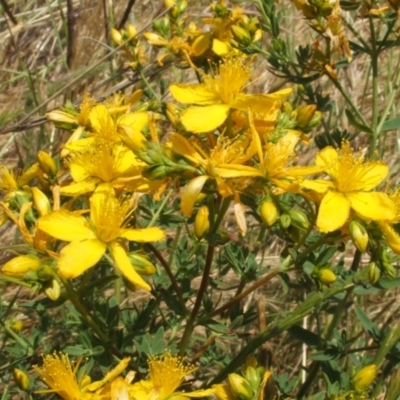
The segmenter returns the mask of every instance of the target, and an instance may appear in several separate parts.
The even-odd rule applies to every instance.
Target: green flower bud
[[[292,221],[291,220],[290,216],[286,213],[280,216],[280,223],[282,227],[282,228],[286,229],[290,226]]]
[[[291,220],[291,224],[301,229],[307,229],[310,227],[310,223],[307,216],[303,211],[299,210],[289,210],[287,214],[288,214]]]
[[[372,285],[376,284],[379,280],[381,276],[381,272],[379,267],[378,266],[375,262],[371,262],[368,267],[368,278],[371,285]]]
[[[157,272],[156,268],[147,257],[144,256],[136,253],[128,253],[128,256],[132,264],[137,272],[141,275],[153,275]]]
[[[252,395],[252,391],[250,389],[247,381],[241,376],[237,374],[233,373],[228,375],[228,379],[230,387],[234,395],[236,395],[239,399],[244,400],[251,400],[253,399]]]
[[[237,25],[233,25],[231,28],[234,38],[240,43],[246,46],[250,44],[252,41],[252,39],[248,31],[242,27]]]
[[[309,105],[305,105],[299,106],[296,110],[297,113],[296,118],[297,123],[300,128],[307,128],[315,113],[317,109],[317,106],[313,104]]]
[[[352,383],[353,387],[357,390],[362,390],[367,389],[377,376],[378,370],[377,366],[374,364],[372,364],[365,367],[360,370],[354,375],[352,379]]]

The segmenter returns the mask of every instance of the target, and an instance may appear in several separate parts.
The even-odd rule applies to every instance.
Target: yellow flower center
[[[151,358],[149,361],[149,374],[153,387],[153,391],[159,394],[153,399],[162,400],[167,399],[181,384],[186,376],[196,369],[189,365],[184,365],[182,358],[174,356],[173,357],[168,351],[164,356]]]
[[[220,65],[220,72],[218,77],[214,78],[208,76],[204,76],[204,83],[208,86],[209,90],[215,93],[221,100],[225,104],[229,104],[239,96],[250,78],[250,67],[243,57],[237,57],[235,58],[229,58],[225,60],[225,62]]]

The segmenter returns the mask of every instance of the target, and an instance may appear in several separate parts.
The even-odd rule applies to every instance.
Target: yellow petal
[[[174,99],[181,103],[186,104],[192,104],[207,105],[215,103],[219,103],[221,101],[219,97],[216,92],[210,90],[207,85],[203,84],[172,84],[169,88],[170,92]]]
[[[203,159],[200,154],[196,151],[191,143],[184,137],[178,134],[172,134],[171,137],[171,150],[176,153],[188,159],[197,165],[203,161]]]
[[[109,112],[105,106],[100,104],[92,108],[89,114],[89,118],[91,126],[96,132],[109,131],[111,132],[115,130],[115,125]]]
[[[143,279],[135,270],[130,261],[123,247],[117,242],[113,242],[111,245],[111,249],[112,255],[117,267],[120,271],[123,276],[136,286],[137,286],[145,290],[150,291],[151,289],[150,285],[146,282]]]
[[[249,166],[233,164],[221,164],[217,168],[216,166],[214,170],[217,175],[223,178],[249,177],[256,176],[263,176],[263,173],[255,168]]]
[[[211,41],[211,35],[208,33],[199,36],[195,39],[191,47],[192,47],[193,55],[195,56],[199,56],[203,54],[210,47]]]
[[[59,275],[66,279],[73,279],[79,276],[88,269],[95,265],[99,261],[106,251],[106,244],[97,239],[89,239],[91,240],[76,241],[72,242],[63,248],[60,253],[60,258],[57,266]]]
[[[330,146],[323,148],[318,154],[317,154],[315,163],[319,166],[327,167],[332,165],[336,163],[339,157],[338,153],[336,149]]]
[[[62,187],[60,190],[60,194],[64,196],[75,196],[84,194],[89,193],[95,190],[96,186],[99,182],[99,178],[92,178],[85,181],[77,183]]]
[[[221,125],[226,119],[228,115],[230,109],[228,105],[222,104],[213,105],[201,107],[191,107],[184,111],[181,115],[180,119],[186,130],[195,133],[199,133],[211,131],[215,129]]]
[[[360,165],[357,169],[357,173],[353,182],[351,186],[352,190],[356,191],[360,190],[369,191],[373,189],[381,183],[385,179],[389,172],[389,168],[386,164],[377,162],[370,162]]]
[[[143,243],[163,240],[165,238],[165,234],[160,228],[154,227],[149,228],[137,229],[121,229],[119,236],[121,238],[128,239],[126,240]]]
[[[385,236],[388,245],[396,254],[400,254],[400,237],[398,233],[393,229],[393,227],[386,222],[381,221],[377,221],[381,229]]]
[[[205,175],[194,178],[182,189],[181,198],[181,208],[182,212],[185,216],[189,218],[192,214],[193,208],[198,195],[199,195],[203,188],[205,183],[209,178],[208,176]]]
[[[306,180],[308,179],[301,181],[301,185],[303,188],[315,191],[319,193],[324,193],[328,190],[335,187],[331,181],[319,180]]]
[[[89,178],[90,175],[87,169],[83,166],[72,161],[69,165],[70,171],[70,173],[72,177],[75,182],[80,182],[88,178]],[[90,162],[90,160],[87,161]]]
[[[37,227],[44,232],[58,239],[68,241],[72,241],[89,239],[93,239],[96,237],[94,233],[90,228],[88,223],[84,217],[76,215],[71,212],[64,210],[56,211],[39,218]]]
[[[241,236],[245,236],[247,232],[247,225],[245,213],[243,204],[240,201],[239,195],[235,194],[234,203],[234,208],[235,218],[240,230]]]
[[[122,115],[117,121],[117,126],[122,125],[127,126],[135,130],[136,131],[140,131],[148,124],[149,120],[148,113],[143,111],[141,112],[132,112]]]
[[[223,56],[228,54],[229,53],[231,48],[229,44],[214,38],[212,48],[213,52],[219,56]]]
[[[247,111],[250,108],[251,111],[255,113],[260,113],[267,114],[274,113],[281,105],[284,100],[292,93],[292,89],[284,89],[275,93],[265,94],[249,95],[251,94],[242,94],[239,96],[230,104],[232,108],[238,109],[243,111]]]
[[[317,221],[317,226],[321,232],[331,232],[338,229],[344,225],[349,216],[350,212],[350,205],[349,201],[342,193],[334,191],[329,191],[323,198],[319,209]]]
[[[378,192],[356,192],[354,193],[347,193],[346,195],[350,202],[351,207],[355,210],[360,217],[371,220],[390,220],[396,217],[396,208],[394,203],[390,199],[387,194]]]
[[[95,145],[96,141],[96,137],[87,137],[89,138],[85,138],[70,142],[67,142],[63,149],[63,151],[64,151],[69,154],[71,152],[76,152],[85,151],[89,148]]]

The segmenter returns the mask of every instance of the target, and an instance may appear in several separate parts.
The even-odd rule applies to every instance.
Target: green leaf
[[[380,286],[384,289],[392,289],[397,287],[400,286],[400,277],[392,278],[390,278],[386,276],[383,276],[379,281],[379,286]]]
[[[372,135],[373,133],[373,131],[367,126],[357,121],[353,114],[352,114],[350,110],[346,109],[345,111],[346,117],[347,117],[350,124],[351,125],[355,127],[361,131],[368,133]]]
[[[359,308],[355,308],[357,309],[355,310],[356,314],[363,326],[366,331],[375,341],[379,341],[381,337],[381,333],[377,325],[370,320],[368,316],[364,313],[364,311]]]
[[[318,335],[310,331],[305,329],[300,326],[294,326],[290,328],[289,327],[288,331],[291,335],[300,340],[304,343],[311,347],[318,347],[320,344],[320,339]]]
[[[400,117],[396,117],[396,118],[391,119],[384,122],[381,128],[381,132],[386,131],[395,130],[400,128]]]

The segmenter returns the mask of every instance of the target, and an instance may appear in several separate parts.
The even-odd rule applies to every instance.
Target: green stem
[[[148,225],[147,224],[147,228],[152,227],[161,213],[167,202],[173,193],[173,192],[172,188],[165,196],[162,202],[157,210],[152,217]]]
[[[101,341],[105,344],[109,344],[109,338],[97,324],[90,313],[82,303],[78,294],[74,290],[71,284],[65,279],[60,278],[66,290],[69,299],[80,314],[85,322],[95,333]]]
[[[180,345],[179,353],[181,356],[185,354],[187,348],[190,342],[190,340],[194,327],[195,320],[200,309],[201,303],[207,288],[209,276],[211,269],[215,248],[215,245],[210,243],[208,247],[205,266],[203,274],[202,279],[198,292],[195,303],[190,316],[187,322]]]
[[[332,77],[328,74],[327,76],[335,86],[338,89],[349,105],[364,125],[369,126],[368,122],[367,122],[362,114],[354,103],[349,94],[347,93],[338,80]]]
[[[159,261],[165,270],[167,274],[170,279],[173,286],[176,294],[181,305],[184,311],[186,309],[185,302],[182,297],[182,293],[173,273],[168,263],[160,252],[150,243],[146,243],[145,246],[146,247],[152,252]]]
[[[371,43],[372,47],[371,52],[372,83],[372,123],[371,128],[373,132],[371,139],[368,153],[370,158],[374,155],[376,148],[377,141],[380,132],[377,130],[378,124],[378,118],[379,114],[378,103],[379,88],[378,75],[378,59],[379,53],[376,46],[376,38],[375,29],[372,16],[369,17],[371,36]]]
[[[279,335],[286,330],[301,321],[305,317],[311,313],[315,307],[330,298],[354,286],[352,279],[348,279],[343,287],[337,287],[329,289],[324,293],[316,292],[310,294],[306,301],[297,307],[290,315],[279,322],[273,322],[263,331],[251,340],[239,353],[226,368],[221,371],[209,384],[210,385],[220,382],[226,378],[228,374],[238,370],[245,362],[248,356],[252,355],[256,351],[268,340]]]
[[[0,326],[2,326],[5,332],[11,337],[23,348],[24,348],[27,353],[28,357],[29,356],[33,355],[34,351],[34,350],[28,341],[21,337],[8,326],[0,319]]]

